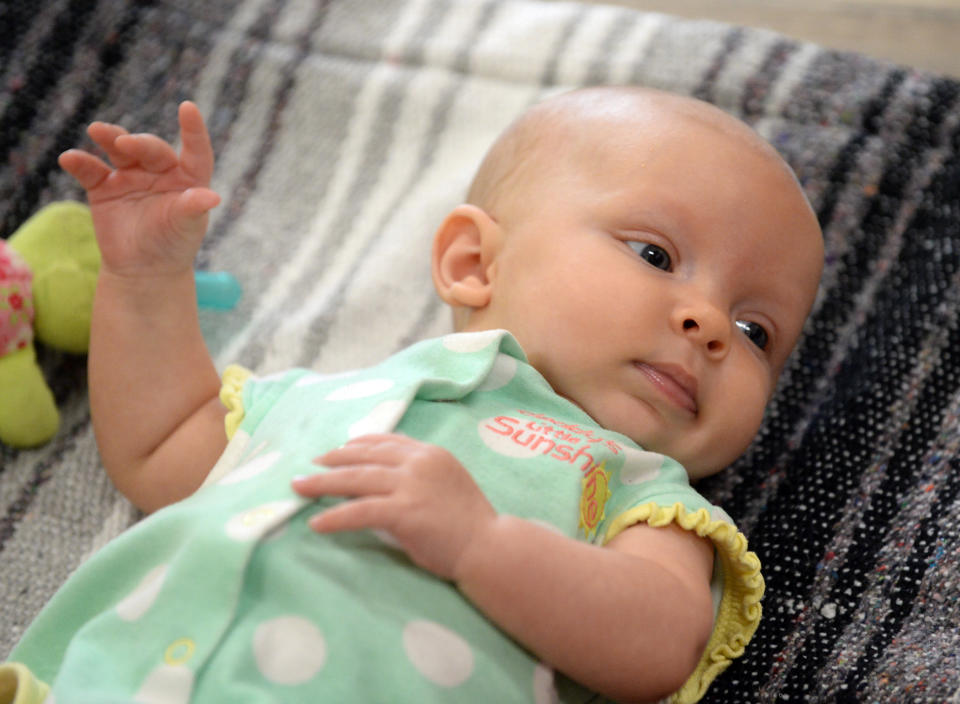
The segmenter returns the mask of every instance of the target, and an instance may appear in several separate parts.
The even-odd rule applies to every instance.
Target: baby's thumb
[[[191,221],[200,218],[220,203],[220,196],[214,191],[208,188],[197,187],[188,189],[179,195],[173,205],[171,214],[178,222]]]
[[[178,195],[169,207],[168,214],[170,224],[173,230],[193,244],[197,244],[204,236],[207,226],[207,212],[220,203],[220,197],[212,190],[202,187],[189,189]]]

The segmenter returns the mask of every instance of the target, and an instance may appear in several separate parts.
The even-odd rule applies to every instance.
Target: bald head
[[[622,146],[624,150],[636,154],[653,145],[648,133],[684,129],[693,124],[716,132],[718,137],[738,141],[744,147],[777,162],[795,180],[792,171],[773,148],[746,124],[704,101],[641,87],[616,87],[608,86],[581,89],[555,96],[533,106],[508,127],[491,147],[476,174],[468,193],[467,201],[493,214],[500,210],[505,195],[514,191],[530,179],[558,170],[571,160],[588,159],[600,143]]]

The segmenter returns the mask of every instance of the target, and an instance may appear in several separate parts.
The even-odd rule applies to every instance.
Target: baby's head
[[[534,366],[555,389],[606,428],[628,435],[646,449],[674,456],[695,479],[720,471],[746,449],[757,431],[778,376],[796,342],[814,300],[822,267],[823,247],[819,225],[791,170],[773,149],[744,124],[706,103],[643,88],[590,88],[548,99],[523,115],[494,144],[477,173],[466,203],[453,210],[437,231],[433,255],[434,282],[441,298],[453,307],[458,330],[507,329],[516,336]]]

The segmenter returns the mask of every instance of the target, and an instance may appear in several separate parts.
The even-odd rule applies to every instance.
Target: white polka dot
[[[151,672],[139,690],[134,696],[133,700],[139,704],[189,704],[194,678],[192,671],[181,665],[165,665],[158,667]]]
[[[534,700],[535,704],[559,704],[560,701],[555,686],[553,669],[542,663],[539,663],[534,670],[533,679]]]
[[[501,331],[497,330],[487,330],[483,331],[466,333],[459,333],[448,335],[443,338],[443,344],[445,348],[451,351],[461,353],[471,353],[479,351],[485,348],[489,345],[501,335]]]
[[[317,374],[307,374],[297,380],[297,382],[293,385],[298,388],[314,385],[323,381],[323,377]]]
[[[624,484],[633,485],[653,480],[660,476],[660,472],[664,459],[663,454],[628,448],[623,448],[626,455],[624,464],[620,471],[620,481]]]
[[[242,542],[256,540],[282,524],[307,502],[301,498],[271,502],[250,509],[234,516],[226,523],[225,530],[228,536],[234,540]]]
[[[490,391],[498,389],[504,386],[512,380],[516,373],[518,364],[517,359],[509,355],[499,353],[496,358],[489,374],[486,378],[477,388],[478,391]]]
[[[326,382],[340,378],[346,378],[357,375],[358,371],[354,370],[330,374],[311,373],[305,375],[298,380],[295,385],[297,387],[302,387],[314,385],[318,383]]]
[[[268,374],[264,376],[257,376],[255,377],[258,382],[265,383],[271,383],[283,380],[289,372],[287,371],[281,371]]]
[[[537,441],[538,434],[529,430],[525,430],[521,424],[512,420],[508,420],[504,417],[494,417],[480,421],[478,428],[479,436],[487,447],[497,453],[508,457],[521,458],[528,458],[544,453]]]
[[[223,478],[219,483],[223,485],[229,485],[234,484],[248,480],[270,469],[281,457],[282,453],[278,451],[273,451],[252,459],[232,471]]]
[[[56,704],[56,699],[53,692],[49,692],[45,699],[43,700],[42,704]]]
[[[358,381],[333,390],[324,399],[331,401],[349,400],[374,396],[384,392],[392,388],[395,384],[394,380],[383,378]]]
[[[711,519],[714,521],[725,522],[734,525],[733,519],[721,508],[713,505],[710,510]]]
[[[365,417],[351,425],[348,430],[348,438],[351,439],[373,433],[384,433],[393,431],[408,406],[405,401],[399,400],[389,400],[379,404]]]
[[[290,522],[285,522],[277,526],[275,526],[269,530],[269,532],[264,535],[262,539],[263,544],[277,541],[281,539],[287,531]]]
[[[168,570],[168,565],[161,565],[152,569],[141,581],[131,594],[118,603],[116,609],[118,616],[125,621],[135,621],[141,618],[155,602],[165,580]]]
[[[306,619],[294,616],[286,616],[273,619],[258,626],[253,636],[253,650],[258,669],[265,678],[276,684],[289,685],[301,684],[309,680],[319,672],[325,664],[327,653],[327,646],[322,634],[316,626]]]
[[[445,687],[452,687],[460,685],[468,679],[473,671],[474,659],[470,646],[463,638],[447,628],[434,622],[423,620],[417,620],[409,622],[403,631],[403,645],[407,656],[416,669],[427,679],[435,684]]]

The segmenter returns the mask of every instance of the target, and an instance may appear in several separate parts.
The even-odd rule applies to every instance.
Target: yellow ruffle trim
[[[748,550],[746,537],[730,523],[714,520],[705,508],[690,513],[682,503],[664,507],[654,503],[647,503],[629,510],[615,519],[608,530],[603,542],[611,540],[623,530],[632,525],[642,523],[655,527],[662,527],[675,523],[682,528],[713,541],[720,562],[723,591],[711,638],[694,672],[685,683],[671,698],[672,704],[688,704],[698,701],[706,692],[710,684],[736,658],[742,655],[747,644],[757,629],[761,616],[761,601],[764,591],[764,582],[760,569],[760,562],[756,554]]]
[[[244,419],[245,411],[243,404],[242,391],[245,383],[252,376],[252,372],[238,365],[230,365],[225,370],[222,377],[222,384],[219,397],[228,412],[225,418],[225,429],[228,440],[232,438]]]
[[[27,667],[18,663],[5,663],[0,665],[0,704],[40,704],[46,700],[49,692],[49,686],[35,678]]]

